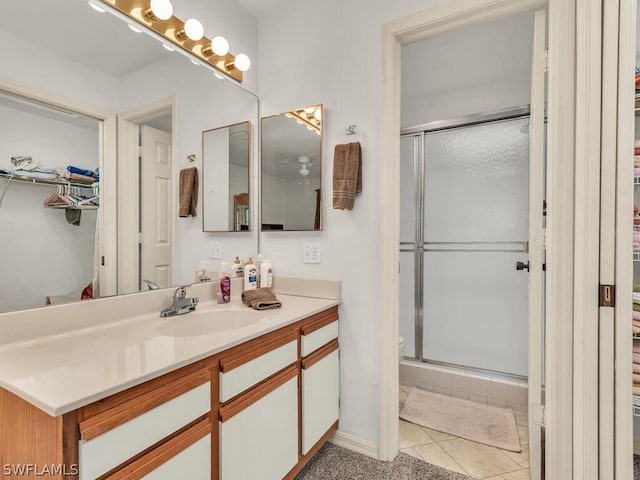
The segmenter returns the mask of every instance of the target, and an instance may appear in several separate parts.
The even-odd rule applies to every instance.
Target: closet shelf
[[[634,176],[634,184],[635,186],[640,185],[640,176]]]
[[[639,417],[640,417],[640,396],[634,395],[633,396],[633,415]]]
[[[634,250],[633,255],[633,261],[635,262],[639,262],[640,260],[640,252],[635,252]]]
[[[53,186],[62,185],[70,186],[89,189],[93,188],[91,184],[79,183],[72,182],[60,180],[50,180],[38,179],[24,176],[16,175],[12,176],[4,173],[0,173],[0,178],[8,181],[15,182],[32,184]]]
[[[64,206],[60,205],[62,206],[46,206],[46,208],[58,209],[71,210],[96,210],[100,207],[95,205],[87,206]]]
[[[640,116],[640,93],[636,93],[635,96],[635,114],[636,116]]]

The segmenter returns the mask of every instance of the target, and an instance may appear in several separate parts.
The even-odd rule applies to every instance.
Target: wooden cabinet
[[[47,478],[72,479],[164,479],[173,478],[239,480],[247,479],[274,480],[293,478],[338,427],[339,405],[338,342],[338,308],[333,307],[317,314],[76,410],[60,417],[50,417],[29,403],[0,388],[0,464],[65,465],[59,474]]]

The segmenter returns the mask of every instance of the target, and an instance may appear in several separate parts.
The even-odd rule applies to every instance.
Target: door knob
[[[524,263],[519,261],[516,264],[516,270],[518,270],[518,271],[526,269],[528,272],[529,270],[529,262]]]

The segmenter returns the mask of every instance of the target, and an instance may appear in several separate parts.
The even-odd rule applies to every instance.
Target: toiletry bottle
[[[266,259],[262,261],[260,275],[260,287],[265,287],[272,288],[273,284],[273,268],[270,260]]]
[[[249,290],[257,288],[257,275],[256,268],[251,257],[249,257],[247,263],[245,267],[244,276],[244,290]]]
[[[261,273],[261,265],[263,261],[263,255],[261,254],[257,254],[255,263],[257,275],[257,286],[260,287],[262,286],[261,283],[260,277]]]
[[[232,276],[235,277],[242,277],[243,275],[243,269],[240,260],[238,256],[236,256],[234,260],[234,262],[232,270]]]
[[[229,270],[227,262],[222,262],[222,270],[219,277],[218,290],[217,295],[217,299],[219,304],[226,303],[230,303],[231,281],[229,275]]]

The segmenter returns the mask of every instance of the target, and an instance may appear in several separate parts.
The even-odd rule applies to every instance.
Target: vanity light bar
[[[149,29],[166,41],[180,49],[194,56],[205,65],[212,67],[239,82],[243,82],[243,71],[235,66],[236,56],[230,53],[223,55],[217,55],[211,51],[211,40],[204,35],[198,40],[193,40],[184,34],[185,30],[185,22],[173,15],[165,20],[143,14],[150,9],[149,0],[97,0],[126,17]]]

